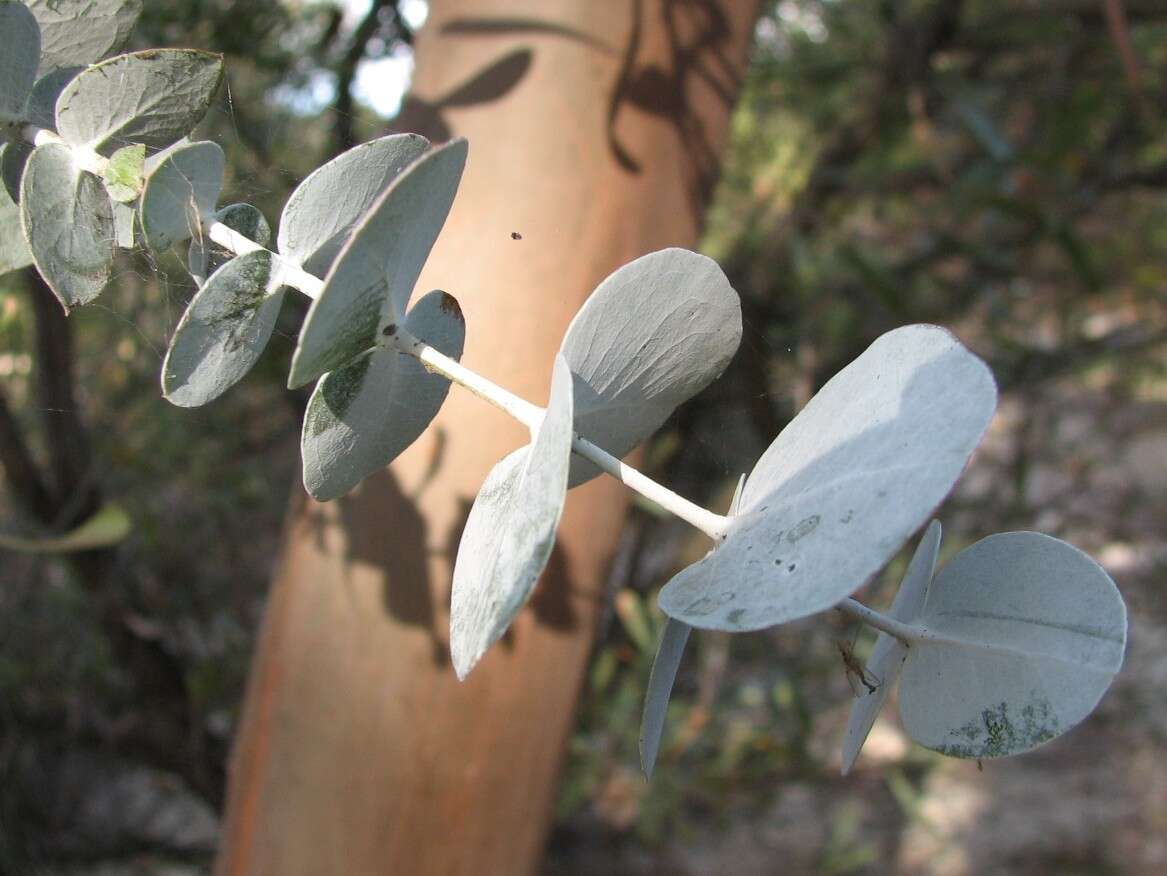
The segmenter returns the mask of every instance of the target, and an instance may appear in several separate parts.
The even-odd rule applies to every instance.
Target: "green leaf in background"
[[[161,149],[189,134],[206,113],[222,79],[223,67],[221,57],[210,53],[184,49],[159,49],[117,56],[85,69],[64,87],[56,104],[57,131],[67,144],[93,150],[105,156],[130,143],[141,143],[151,151]]]
[[[301,443],[304,487],[316,500],[329,500],[345,494],[366,477],[385,467],[420,436],[443,404],[451,384],[445,377],[427,370],[418,360],[391,349],[369,351],[348,365],[321,378],[310,398],[304,418]],[[406,317],[405,329],[453,359],[461,358],[465,335],[465,323],[457,302],[445,292],[433,291],[417,302]]]
[[[24,234],[38,270],[68,311],[97,297],[110,279],[116,230],[110,198],[99,178],[75,165],[71,149],[64,144],[50,143],[35,148],[27,161],[21,185],[20,207]]]
[[[106,505],[73,531],[62,535],[22,536],[0,533],[0,548],[25,553],[68,553],[109,547],[122,541],[132,532],[132,521],[121,507],[112,503]]]
[[[24,0],[40,25],[41,41],[41,54],[38,74],[42,76],[58,69],[79,64],[91,64],[119,50],[127,40],[142,9],[142,0]]]

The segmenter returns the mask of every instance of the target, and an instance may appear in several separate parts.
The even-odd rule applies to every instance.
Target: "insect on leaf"
[[[565,499],[572,439],[572,388],[569,368],[561,355],[556,357],[551,392],[545,416],[532,443],[504,457],[490,472],[475,501],[463,532],[454,569],[451,611],[451,651],[455,672],[463,680],[489,647],[501,637],[528,598],[551,555]]]
[[[1094,560],[1068,543],[1034,532],[1009,532],[990,536],[963,550],[935,577],[917,621],[928,637],[912,644],[904,666],[899,697],[904,728],[920,744],[949,755],[966,758],[998,757],[1027,751],[1065,732],[1092,712],[1122,664],[1127,630],[1125,606],[1112,580]]]
[[[383,328],[401,323],[415,283],[452,205],[467,155],[467,142],[460,138],[427,153],[397,175],[362,218],[333,263],[319,296],[312,304],[300,334],[289,377],[288,388],[296,388],[342,366],[374,346]]]
[[[120,149],[113,154],[106,165],[103,175],[107,190],[113,200],[122,203],[128,203],[137,199],[142,190],[145,147],[139,144],[135,144]]]
[[[348,365],[321,378],[309,400],[303,424],[301,443],[304,486],[316,500],[329,500],[345,494],[366,477],[385,467],[420,436],[443,404],[451,384],[447,378],[426,370],[416,359],[392,349],[378,349],[367,352]],[[434,291],[421,298],[410,310],[404,325],[408,331],[453,359],[461,358],[466,325],[457,302],[445,292]]]
[[[719,266],[707,257],[675,247],[646,255],[616,270],[597,287],[570,324],[561,348],[575,378],[576,431],[618,457],[624,456],[662,425],[675,408],[719,377],[735,353],[742,335],[740,301]],[[600,470],[580,456],[572,459],[571,487],[598,475]]]
[[[730,631],[759,629],[806,616],[833,606],[879,571],[949,492],[984,433],[996,405],[996,388],[988,368],[946,331],[935,326],[915,325],[894,330],[877,339],[862,355],[831,379],[774,441],[751,472],[724,541],[707,556],[675,576],[659,594],[664,612],[693,626]]]
[[[843,743],[842,772],[845,776],[852,767],[891,689],[898,679],[909,649],[904,643],[886,633],[880,632],[864,669],[867,679],[874,679],[874,689],[863,687],[856,691],[856,699],[852,706]],[[906,623],[912,623],[918,616],[923,606],[934,571],[941,539],[941,526],[935,519],[929,525],[919,543],[889,611],[891,618]]]

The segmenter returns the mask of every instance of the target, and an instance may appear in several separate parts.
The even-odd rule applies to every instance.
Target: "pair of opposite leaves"
[[[7,191],[20,204],[20,224],[28,251],[14,262],[12,247],[6,243],[3,261],[9,269],[31,260],[67,309],[89,302],[100,293],[112,275],[114,245],[132,246],[134,213],[130,203],[136,199],[146,153],[166,148],[187,134],[205,114],[222,78],[222,61],[217,55],[191,50],[155,50],[122,55],[85,67],[119,48],[132,28],[142,4],[112,0],[67,4],[36,0],[26,4],[4,3],[0,11],[0,116],[32,123],[55,132],[62,140],[34,147],[21,143],[5,143],[0,163]]]
[[[1034,531],[993,534],[960,552],[935,575],[942,528],[933,520],[922,537],[890,609],[889,617],[911,628],[919,636],[909,644],[881,631],[868,658],[843,740],[842,772],[850,771],[886,699],[903,672],[898,705],[908,736],[929,749],[961,758],[993,758],[1021,753],[1051,740],[1072,728],[1093,710],[1122,666],[1127,627],[1125,606],[1112,580],[1092,558],[1061,540]],[[650,676],[640,734],[640,755],[645,774],[651,777],[660,746],[670,694],[691,627],[671,617],[666,622]]]

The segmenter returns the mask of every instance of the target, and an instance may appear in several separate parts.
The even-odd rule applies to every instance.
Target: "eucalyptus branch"
[[[467,331],[461,310],[446,293],[430,292],[411,303],[415,284],[453,203],[468,156],[464,139],[434,146],[418,135],[391,135],[352,148],[303,179],[283,208],[274,249],[265,217],[249,204],[218,205],[227,157],[215,143],[184,141],[206,112],[222,82],[222,57],[194,50],[160,49],[100,59],[116,45],[69,61],[86,65],[27,117],[52,119],[56,132],[13,120],[31,101],[42,60],[35,7],[0,2],[0,120],[35,147],[20,167],[19,222],[28,256],[67,311],[94,300],[112,278],[115,246],[166,250],[189,239],[188,264],[200,287],[172,335],[161,378],[165,398],[181,406],[203,405],[236,384],[259,359],[275,327],[286,287],[315,299],[300,332],[289,376],[292,387],[315,383],[300,436],[305,488],[319,500],[338,498],[384,467],[423,433],[455,382],[526,425],[533,440],[493,466],[466,519],[453,572],[449,641],[455,670],[463,678],[525,606],[552,554],[568,488],[603,471],[713,538],[714,550],[670,579],[657,598],[669,621],[649,686],[642,746],[647,768],[657,749],[669,693],[689,627],[738,632],[774,627],[833,607],[893,637],[879,637],[866,670],[880,682],[855,702],[843,764],[852,763],[890,686],[906,666],[900,700],[906,730],[924,746],[963,757],[1001,756],[1033,748],[1087,716],[1121,665],[1126,634],[1125,608],[1114,584],[1097,563],[1065,542],[1031,532],[997,534],[963,549],[934,577],[940,526],[929,526],[887,615],[850,598],[859,585],[879,573],[953,488],[995,414],[998,388],[988,367],[943,328],[912,324],[886,333],[831,379],[776,438],[743,481],[730,512],[738,524],[682,498],[619,460],[726,370],[742,339],[741,301],[716,262],[683,249],[652,252],[616,270],[591,293],[567,330],[554,364],[547,408],[533,405],[459,363]],[[929,52],[948,38],[959,2],[945,2],[921,31]],[[78,4],[64,26],[78,47],[92,43],[91,4]],[[573,452],[593,466],[571,465]]]
[[[573,434],[572,450],[659,507],[686,521],[716,541],[725,537],[728,519],[686,499],[613,456],[602,448],[578,434]],[[430,370],[439,373],[523,423],[534,433],[543,417],[543,410],[491,382],[403,330],[399,328],[393,339],[397,348],[415,357]]]

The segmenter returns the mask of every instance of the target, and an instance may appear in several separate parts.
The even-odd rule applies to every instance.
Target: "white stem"
[[[725,536],[729,520],[689,501],[616,458],[588,440],[576,434],[573,438],[572,450],[650,501],[684,520],[717,541]],[[514,417],[534,433],[542,421],[544,410],[522,399],[467,368],[399,328],[394,338],[394,347],[415,357],[430,370],[441,374]]]
[[[271,252],[280,272],[280,282],[297,289],[310,299],[318,298],[323,287],[323,280],[305,271],[300,266],[276,253]],[[267,250],[261,245],[224,224],[203,217],[203,229],[210,239],[238,255]]]
[[[874,610],[852,598],[846,598],[834,607],[838,610],[876,629],[883,631],[909,645],[926,637],[922,629],[902,622]]]

